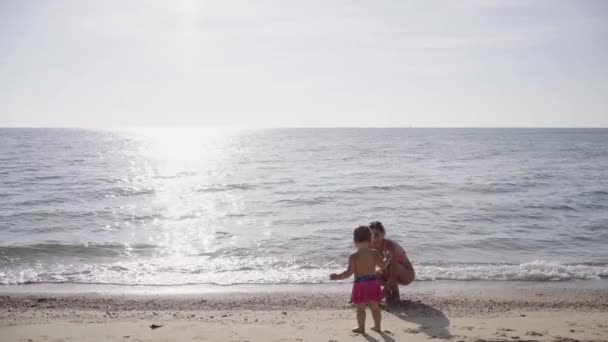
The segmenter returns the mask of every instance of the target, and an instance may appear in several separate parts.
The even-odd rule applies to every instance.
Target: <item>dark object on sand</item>
[[[487,339],[479,338],[474,341],[476,342],[511,342],[511,340],[503,339]],[[541,342],[538,340],[529,340],[526,339],[522,340],[516,340],[519,342]]]
[[[559,337],[559,336],[554,338],[554,342],[580,342],[579,340],[571,338],[563,337]]]
[[[149,326],[152,330],[157,329],[162,327],[162,325],[153,324]]]
[[[503,339],[476,339],[475,342],[511,342],[511,340]],[[536,340],[516,340],[519,342],[540,342],[542,341]]]

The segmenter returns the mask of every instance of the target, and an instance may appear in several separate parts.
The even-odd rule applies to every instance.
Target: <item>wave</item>
[[[564,204],[552,204],[548,205],[526,205],[522,208],[529,209],[547,209],[557,211],[577,211],[577,209],[571,206]]]
[[[163,266],[152,263],[125,263],[102,265],[65,265],[55,266],[46,271],[35,267],[0,271],[0,284],[9,285],[47,283],[57,283],[158,286],[205,285],[278,284],[323,284],[329,282],[327,275],[339,267],[338,265],[325,265],[321,267],[309,264],[297,265],[243,265],[239,263],[228,262],[219,269],[200,268],[200,266],[168,265]],[[573,264],[561,264],[544,261],[535,261],[530,263],[516,264],[421,264],[416,267],[416,281],[515,281],[548,282],[596,280],[608,280],[608,264],[589,263]]]
[[[595,191],[590,191],[582,193],[582,195],[595,196],[608,196],[608,190],[593,190]]]
[[[276,185],[295,184],[296,182],[296,181],[292,179],[278,179],[280,180],[269,181],[265,181],[259,184],[267,186],[272,185]]]
[[[519,264],[460,264],[438,265],[424,265],[417,268],[417,280],[445,280],[472,281],[476,280],[493,281],[552,281],[585,280],[608,278],[608,265],[604,264],[587,263],[575,264],[562,264],[545,261],[534,261],[534,262]]]
[[[15,203],[16,206],[36,206],[54,204],[59,204],[67,202],[69,200],[66,198],[50,198],[46,199],[33,199]]]
[[[48,175],[46,176],[40,176],[26,177],[25,176],[24,181],[37,181],[56,180],[65,178],[64,176],[60,175]],[[33,169],[37,171],[39,170]]]
[[[396,184],[394,185],[388,185],[378,186],[380,185],[362,186],[354,187],[343,189],[336,191],[338,193],[346,193],[361,194],[373,192],[380,192],[401,191],[410,190],[414,191],[419,190],[429,190],[433,188],[432,186],[428,185],[423,185],[401,184]]]
[[[3,192],[5,193],[0,193],[0,198],[5,198],[13,196],[20,195],[16,193]]]
[[[212,185],[205,187],[197,189],[195,191],[205,193],[218,192],[236,190],[251,190],[256,188],[256,185],[252,184],[244,183],[240,184],[234,184],[216,185]]]
[[[275,203],[290,206],[303,206],[318,205],[334,200],[334,197],[321,196],[310,198],[305,198],[285,199],[276,201]]]
[[[493,183],[489,184],[472,184],[464,186],[458,190],[466,192],[471,192],[485,194],[500,194],[517,192],[525,190],[522,184],[508,183]]]
[[[11,222],[17,220],[27,220],[41,222],[54,219],[77,220],[93,216],[91,215],[102,217],[127,221],[144,221],[158,219],[175,219],[180,220],[190,218],[186,215],[175,218],[158,213],[145,213],[137,215],[129,213],[113,213],[109,211],[78,211],[54,210],[40,210],[20,212],[7,215],[0,214],[0,221]],[[46,225],[41,232],[45,229],[53,229]]]
[[[608,222],[603,222],[605,223],[592,223],[584,226],[582,227],[586,230],[593,231],[608,231]]]
[[[157,249],[158,246],[146,244],[130,244],[108,243],[93,243],[71,244],[47,243],[18,246],[0,246],[0,257],[11,258],[21,258],[30,259],[54,257],[86,257],[90,258],[105,257],[115,257],[129,255],[151,255],[153,251]]]
[[[154,189],[145,188],[143,189],[139,189],[127,187],[115,187],[105,191],[109,192],[110,193],[106,195],[106,197],[110,196],[126,197],[133,196],[148,195],[152,195],[156,193]]]
[[[36,221],[43,221],[48,220],[51,218],[78,219],[90,215],[90,212],[79,211],[53,210],[38,210],[34,211],[19,212],[5,215],[0,214],[0,220],[5,220],[9,222],[16,220],[21,219]]]

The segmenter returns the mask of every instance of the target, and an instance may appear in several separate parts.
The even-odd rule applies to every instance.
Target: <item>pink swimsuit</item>
[[[367,304],[370,302],[375,302],[380,303],[383,297],[383,293],[379,283],[375,275],[366,275],[355,278],[353,286],[352,293],[351,297],[354,304]]]
[[[405,263],[406,257],[405,251],[403,251],[400,247],[402,253],[398,253],[392,256],[399,264]],[[394,247],[394,243],[393,242],[389,240],[387,241],[385,240],[382,247],[383,247],[383,252],[390,251],[390,247]]]

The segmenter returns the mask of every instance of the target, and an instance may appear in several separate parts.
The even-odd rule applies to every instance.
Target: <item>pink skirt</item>
[[[353,286],[351,298],[354,304],[367,304],[370,302],[375,302],[380,303],[383,297],[383,293],[380,284],[376,279],[374,275],[374,278],[366,276],[355,279]]]

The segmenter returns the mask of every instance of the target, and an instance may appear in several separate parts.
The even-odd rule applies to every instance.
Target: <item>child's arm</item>
[[[376,264],[379,268],[383,270],[387,268],[391,262],[392,256],[390,252],[386,252],[385,254],[385,258],[384,259],[378,251],[376,251]]]
[[[354,255],[349,256],[349,261],[348,265],[347,270],[339,274],[335,274],[335,273],[330,275],[330,280],[340,280],[349,278],[354,272]]]

